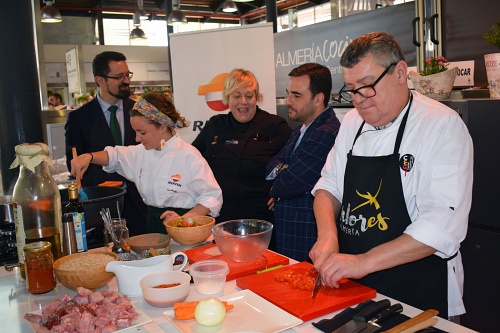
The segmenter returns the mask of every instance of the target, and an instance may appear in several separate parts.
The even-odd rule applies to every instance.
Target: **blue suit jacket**
[[[277,247],[278,252],[300,261],[308,260],[308,252],[317,240],[317,230],[313,210],[313,198],[311,190],[319,179],[328,154],[333,147],[340,125],[333,108],[329,107],[310,124],[297,148],[293,151],[300,134],[300,126],[296,127],[292,133],[287,143],[276,156],[271,159],[267,165],[266,174],[270,173],[280,163],[288,164],[288,168],[284,169],[274,180],[270,195],[275,198],[275,220]]]

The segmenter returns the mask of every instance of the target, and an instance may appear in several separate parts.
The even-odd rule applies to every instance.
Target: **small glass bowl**
[[[189,272],[193,279],[196,290],[202,294],[216,294],[222,292],[224,289],[226,281],[226,277],[229,272],[228,264],[224,261],[220,260],[202,260],[191,265]]]

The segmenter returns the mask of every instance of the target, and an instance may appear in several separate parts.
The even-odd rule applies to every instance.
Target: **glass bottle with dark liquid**
[[[78,200],[78,188],[76,184],[70,184],[68,187],[68,192],[69,202],[66,206],[66,213],[70,213],[73,217],[74,226],[78,252],[87,251],[86,229],[85,220],[85,216],[83,208],[83,204]]]
[[[48,169],[50,161],[48,146],[42,143],[16,145],[16,159],[10,167],[20,166],[20,173],[13,192],[14,214],[16,225],[16,237],[21,276],[25,279],[24,254],[23,250],[25,244],[40,241],[47,241],[52,244],[51,249],[54,261],[62,257],[62,244],[61,240],[62,224],[61,197],[57,186]]]

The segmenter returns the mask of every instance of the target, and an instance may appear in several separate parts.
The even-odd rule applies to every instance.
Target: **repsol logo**
[[[171,181],[169,181],[168,184],[170,185],[174,185],[178,187],[182,187],[182,185]]]

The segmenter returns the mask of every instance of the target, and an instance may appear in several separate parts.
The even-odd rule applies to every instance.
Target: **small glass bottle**
[[[53,269],[53,257],[51,251],[51,243],[46,241],[40,241],[27,244],[24,247],[24,258],[26,273],[26,283],[28,291],[33,294],[39,294],[48,292],[54,289],[56,285],[56,281]]]
[[[86,227],[85,222],[85,216],[82,203],[78,202],[78,188],[76,184],[70,184],[68,187],[69,202],[66,206],[66,213],[70,213],[73,217],[74,227],[76,237],[78,252],[88,251],[87,250]]]
[[[62,213],[60,193],[56,184],[49,171],[49,166],[52,162],[49,156],[49,150],[47,145],[43,143],[24,143],[15,147],[16,158],[9,168],[20,166],[19,176],[14,188],[13,197],[14,216],[16,225],[16,238],[21,277],[25,278],[24,256],[23,251],[25,244],[40,241],[47,241],[52,244],[51,251],[55,259],[62,257],[62,243],[61,239],[62,227]]]

